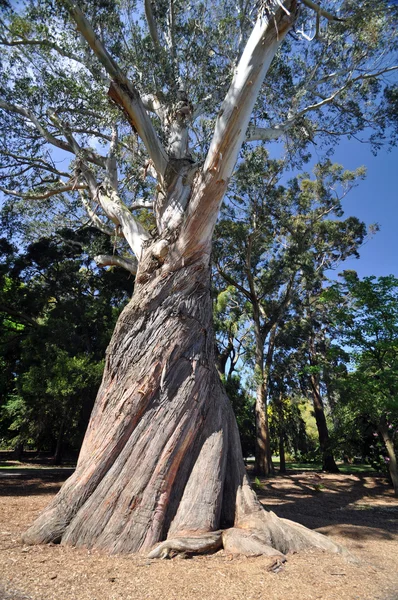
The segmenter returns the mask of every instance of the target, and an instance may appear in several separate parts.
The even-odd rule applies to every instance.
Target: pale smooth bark
[[[289,0],[282,9],[279,0],[270,0],[269,5],[269,12],[258,18],[238,64],[232,82],[219,112],[214,133],[202,172],[195,183],[187,212],[184,233],[179,242],[179,247],[181,254],[192,256],[198,251],[210,252],[211,241],[220,206],[234,168],[240,148],[244,140],[252,111],[265,76],[280,44],[294,22],[296,7],[296,0]]]
[[[94,257],[94,259],[97,265],[101,267],[110,266],[115,266],[123,268],[135,275],[137,271],[137,262],[133,260],[119,256],[111,255],[98,255]]]
[[[159,177],[163,177],[168,161],[166,152],[161,144],[137,90],[122,72],[117,64],[109,54],[101,42],[96,36],[93,29],[78,5],[71,0],[64,0],[66,5],[79,30],[105,69],[112,80],[109,92],[109,96],[124,110],[128,119],[143,141],[152,160]]]

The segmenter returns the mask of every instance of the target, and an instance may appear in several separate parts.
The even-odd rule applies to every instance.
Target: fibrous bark
[[[173,271],[165,264],[149,276],[149,280],[137,284],[134,296],[121,315],[108,351],[104,376],[75,472],[51,503],[24,535],[25,544],[52,542],[102,549],[112,553],[151,551],[151,556],[165,556],[179,551],[190,552],[214,551],[223,546],[233,552],[278,555],[312,546],[339,552],[339,547],[325,537],[264,511],[251,488],[244,467],[236,421],[215,367],[212,328],[209,265],[202,261],[196,262]]]
[[[154,240],[135,219],[118,193],[115,157],[117,130],[111,138],[106,177],[100,184],[94,171],[83,160],[82,150],[68,129],[62,128],[68,143],[80,160],[77,176],[85,180],[90,194],[127,241],[138,261],[134,296],[121,314],[107,353],[105,371],[75,472],[23,537],[25,543],[55,542],[104,550],[113,553],[150,552],[150,556],[166,557],[177,552],[211,552],[223,547],[229,552],[268,555],[283,563],[285,553],[306,548],[319,548],[337,552],[342,549],[325,537],[264,511],[249,483],[244,466],[236,422],[215,366],[209,263],[214,226],[261,86],[276,50],[295,21],[297,0],[266,0],[240,60],[216,122],[215,130],[204,166],[193,165],[188,154],[185,117],[190,113],[189,103],[178,104],[178,123],[169,123],[172,133],[167,153],[163,147],[138,92],[111,57],[76,3],[69,0],[65,3],[78,28],[112,80],[108,94],[137,131],[147,149],[158,183],[154,207],[158,238]],[[156,31],[152,28],[151,37],[156,45]]]

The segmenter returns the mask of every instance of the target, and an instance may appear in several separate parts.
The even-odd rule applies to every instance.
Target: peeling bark
[[[23,536],[24,542],[30,544],[50,542],[101,549],[113,553],[149,552],[157,545],[151,556],[163,556],[180,552],[208,552],[221,547],[219,529],[231,530],[221,537],[224,548],[246,554],[266,553],[275,556],[307,547],[316,547],[339,552],[340,548],[321,535],[292,524],[264,511],[249,483],[244,466],[237,427],[231,406],[222,386],[215,365],[209,264],[199,261],[173,271],[167,262],[151,274],[144,284],[137,283],[133,298],[120,317],[107,354],[105,372],[75,472],[46,509]]]

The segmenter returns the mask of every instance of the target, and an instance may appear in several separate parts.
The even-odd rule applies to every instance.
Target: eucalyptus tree
[[[349,256],[355,254],[365,235],[365,226],[358,219],[351,217],[343,221],[342,199],[365,173],[361,167],[354,173],[328,161],[314,167],[315,179],[304,173],[284,185],[280,183],[284,170],[284,161],[269,160],[264,148],[257,148],[252,152],[246,151],[229,191],[217,230],[214,255],[216,270],[227,286],[232,286],[246,316],[239,319],[243,324],[252,323],[252,335],[242,336],[241,344],[248,350],[251,344],[255,347],[251,354],[256,379],[256,438],[255,469],[258,474],[268,474],[272,468],[267,412],[268,383],[276,341],[276,330],[285,319],[293,300],[300,312],[306,297],[302,290],[322,284],[324,272]],[[317,392],[314,402],[315,412],[319,415],[320,439],[327,437],[326,421],[322,419],[323,412],[320,396]],[[233,339],[230,338],[226,350],[233,346]],[[325,468],[330,469],[333,465],[325,464]]]
[[[279,455],[279,473],[286,473],[286,450],[293,452],[296,459],[300,455],[308,455],[309,446],[305,423],[301,415],[299,405],[302,399],[297,376],[299,368],[292,350],[297,344],[299,335],[296,319],[294,317],[294,310],[290,307],[289,314],[285,316],[283,322],[278,328],[275,334],[275,338],[273,358],[269,374],[269,394],[268,413],[270,433],[271,448],[273,452]]]
[[[398,280],[395,276],[366,277],[361,281],[354,271],[343,271],[342,280],[327,291],[325,297],[332,308],[336,324],[340,330],[341,342],[348,346],[351,360],[351,369],[342,380],[343,384],[343,401],[358,418],[366,414],[370,415],[384,446],[385,459],[395,492],[398,496],[398,471],[396,450],[397,446],[398,399]]]
[[[124,553],[149,548],[167,538],[151,555],[167,554],[175,549],[203,549],[229,545],[232,537],[241,551],[254,529],[258,551],[275,553],[312,545],[330,546],[331,542],[263,511],[250,487],[244,470],[235,420],[214,366],[209,278],[212,237],[220,206],[244,140],[272,139],[287,131],[303,147],[312,135],[306,116],[321,113],[329,137],[341,130],[330,131],[334,113],[343,101],[346,123],[361,130],[372,122],[381,133],[395,116],[390,109],[391,87],[381,76],[392,74],[393,15],[387,4],[369,2],[368,11],[359,10],[354,3],[344,3],[339,17],[332,16],[341,3],[328,2],[325,9],[305,0],[299,16],[297,0],[266,0],[255,5],[242,2],[144,2],[142,7],[131,0],[84,3],[84,11],[72,0],[60,2],[33,0],[4,10],[1,26],[2,64],[2,165],[5,169],[4,194],[30,202],[68,195],[79,197],[93,225],[121,239],[127,256],[100,256],[99,265],[121,264],[136,276],[133,298],[120,317],[107,354],[105,372],[75,473],[23,538],[28,542],[59,541]],[[301,41],[309,32],[302,29],[314,20],[313,54]],[[263,81],[279,48],[280,60],[273,70],[273,90]],[[153,209],[146,228],[134,211]],[[285,38],[295,27],[297,40]],[[233,527],[222,537],[219,527]],[[256,104],[261,91],[270,93]],[[290,69],[285,62],[295,56]]]

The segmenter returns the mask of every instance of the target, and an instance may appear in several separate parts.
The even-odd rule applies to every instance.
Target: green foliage
[[[268,417],[271,440],[271,450],[273,454],[279,454],[279,445],[281,436],[283,437],[284,447],[287,456],[292,455],[295,460],[313,460],[317,458],[315,451],[318,445],[317,436],[311,428],[314,420],[312,415],[307,413],[307,420],[303,411],[303,407],[309,403],[291,398],[273,396],[268,406]]]
[[[27,247],[26,252],[20,252],[3,239],[0,243],[2,253],[0,260],[0,318],[2,325],[0,358],[4,366],[0,380],[2,395],[0,423],[0,435],[3,445],[32,444],[36,447],[54,451],[58,440],[65,440],[64,445],[70,448],[79,448],[102,374],[104,353],[117,317],[124,302],[132,292],[132,282],[118,269],[98,272],[88,255],[92,251],[109,251],[108,238],[95,230],[82,230],[77,233],[64,229],[55,236],[40,239]]]
[[[241,386],[240,378],[236,375],[233,375],[224,381],[227,393],[233,407],[239,430],[242,448],[243,457],[253,456],[255,451],[255,429],[254,400]]]
[[[341,401],[337,412],[340,434],[348,454],[355,452],[367,458],[375,467],[387,469],[388,461],[385,445],[380,434],[380,424],[384,423],[388,429],[391,440],[397,448],[398,438],[396,434],[398,425],[398,279],[392,276],[380,277],[366,277],[360,281],[355,272],[346,271],[342,275],[342,281],[327,291],[326,297],[333,309],[332,313],[340,333],[341,341],[350,348],[351,361],[349,370],[340,378],[339,387]]]

